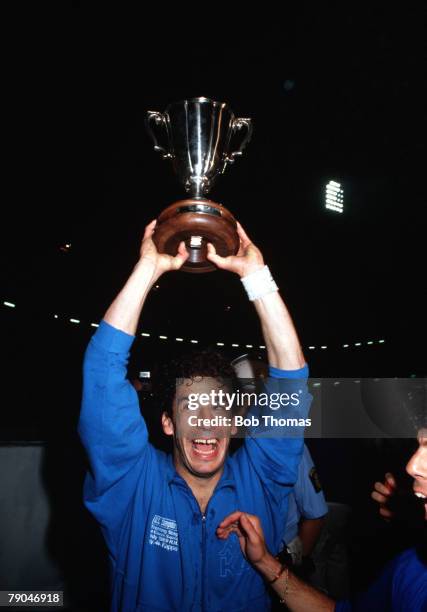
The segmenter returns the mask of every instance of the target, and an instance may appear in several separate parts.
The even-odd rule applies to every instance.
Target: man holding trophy
[[[306,386],[308,370],[292,320],[259,250],[230,214],[224,215],[221,206],[202,199],[203,187],[214,175],[207,176],[206,167],[215,168],[214,158],[231,159],[226,141],[220,156],[221,132],[228,133],[235,120],[231,112],[218,115],[212,102],[202,98],[179,104],[186,110],[186,125],[171,123],[172,129],[188,135],[187,158],[195,151],[203,165],[192,160],[188,184],[198,188],[191,203],[177,203],[174,213],[146,226],[138,260],[127,282],[107,311],[86,352],[84,367],[84,390],[79,432],[88,454],[91,469],[86,478],[84,492],[85,504],[100,524],[108,548],[111,570],[111,610],[192,610],[266,610],[270,608],[270,599],[263,579],[241,555],[237,539],[223,542],[216,535],[217,526],[237,507],[260,517],[269,549],[278,553],[287,511],[287,496],[295,483],[303,447],[302,433],[291,435],[248,435],[242,447],[231,456],[227,453],[234,428],[187,427],[188,416],[208,417],[222,413],[221,407],[203,403],[195,413],[189,411],[189,395],[226,388],[233,373],[226,359],[205,351],[190,355],[175,367],[176,382],[169,406],[165,404],[161,419],[164,433],[173,438],[173,454],[167,455],[149,444],[147,430],[135,390],[126,378],[127,361],[147,294],[163,273],[193,266],[199,271],[209,271],[217,267],[238,275],[258,314],[268,354],[270,378],[266,384],[300,397],[297,408],[281,407],[274,415],[306,417],[311,399]],[[195,121],[191,111],[208,105]],[[176,146],[165,154],[177,156]],[[209,149],[202,147],[208,138]],[[223,227],[217,236],[214,230]]]

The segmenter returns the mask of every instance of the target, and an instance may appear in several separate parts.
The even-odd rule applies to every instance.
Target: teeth
[[[207,439],[209,440],[203,439],[194,439],[193,442],[197,444],[216,444],[216,439]]]
[[[415,492],[415,495],[419,498],[426,499],[426,496],[419,492]]]

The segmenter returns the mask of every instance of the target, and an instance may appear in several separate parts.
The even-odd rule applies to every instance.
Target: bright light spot
[[[58,319],[59,317],[56,313],[54,316],[55,319]]]
[[[224,343],[220,342],[215,343],[218,345],[216,346],[224,346]]]
[[[343,205],[344,193],[340,183],[334,181],[330,181],[326,186],[325,207],[330,210],[341,213],[343,212]]]
[[[349,346],[349,344],[345,344],[344,343],[343,348],[348,348]]]
[[[79,324],[80,322],[81,321],[73,318],[70,318],[70,322],[75,324]]]
[[[357,346],[361,346],[362,343],[360,342],[358,342],[353,345]]]
[[[150,334],[145,332],[143,332],[142,331],[141,336],[146,337],[150,337]]]
[[[384,343],[385,341],[386,340],[382,339],[377,342],[379,343]]]
[[[159,339],[166,340],[167,338],[167,336],[161,335],[159,335]]]
[[[183,342],[183,338],[176,337],[178,338],[174,339],[179,342]]]
[[[239,344],[234,344],[236,343],[232,344],[232,347],[239,347]]]
[[[308,346],[309,350],[314,350],[315,348],[315,346],[309,346],[309,348]]]
[[[263,345],[259,345],[260,350],[261,349],[265,349],[266,347]]]
[[[198,340],[195,340],[193,339],[189,341],[192,343],[197,344],[198,342]]]
[[[91,326],[95,328],[99,327],[99,324],[93,323],[91,323]]]
[[[327,349],[327,346],[322,346],[319,348],[323,349]]]
[[[319,382],[315,382],[314,384],[313,382],[313,387],[320,387],[321,385],[321,383]]]
[[[3,304],[8,307],[15,308],[16,306],[15,304],[10,302],[4,301]]]
[[[369,341],[368,340],[367,345],[372,345],[373,343],[373,341]]]
[[[246,348],[253,348],[253,345],[249,344],[246,344]]]

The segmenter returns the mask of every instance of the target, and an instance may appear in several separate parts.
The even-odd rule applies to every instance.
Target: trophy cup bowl
[[[206,259],[208,241],[214,245],[218,254],[224,256],[236,254],[239,248],[239,239],[236,229],[236,221],[231,213],[222,205],[206,198],[218,175],[224,173],[226,167],[234,162],[236,157],[240,156],[252,136],[252,121],[248,118],[236,118],[226,103],[218,102],[202,97],[182,101],[169,105],[164,112],[147,111],[146,127],[154,143],[154,148],[164,158],[172,161],[174,171],[190,197],[171,204],[159,215],[153,239],[160,252],[175,255],[180,241],[185,242],[189,257],[181,269],[188,272],[197,273],[210,272],[217,268]],[[233,150],[237,135],[240,131],[243,135],[237,148]]]

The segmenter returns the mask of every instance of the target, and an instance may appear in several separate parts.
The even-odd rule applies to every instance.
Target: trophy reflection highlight
[[[182,101],[169,105],[164,112],[147,111],[146,127],[154,142],[154,149],[160,153],[164,159],[171,159],[174,171],[190,196],[169,206],[159,215],[153,239],[159,251],[175,255],[180,242],[185,241],[189,256],[181,270],[196,273],[210,272],[217,268],[206,259],[208,241],[214,245],[218,254],[222,256],[236,254],[239,248],[239,240],[236,229],[236,221],[231,213],[222,205],[206,198],[218,175],[223,173],[228,165],[241,155],[252,135],[252,120],[248,118],[236,118],[227,104],[202,97]]]

